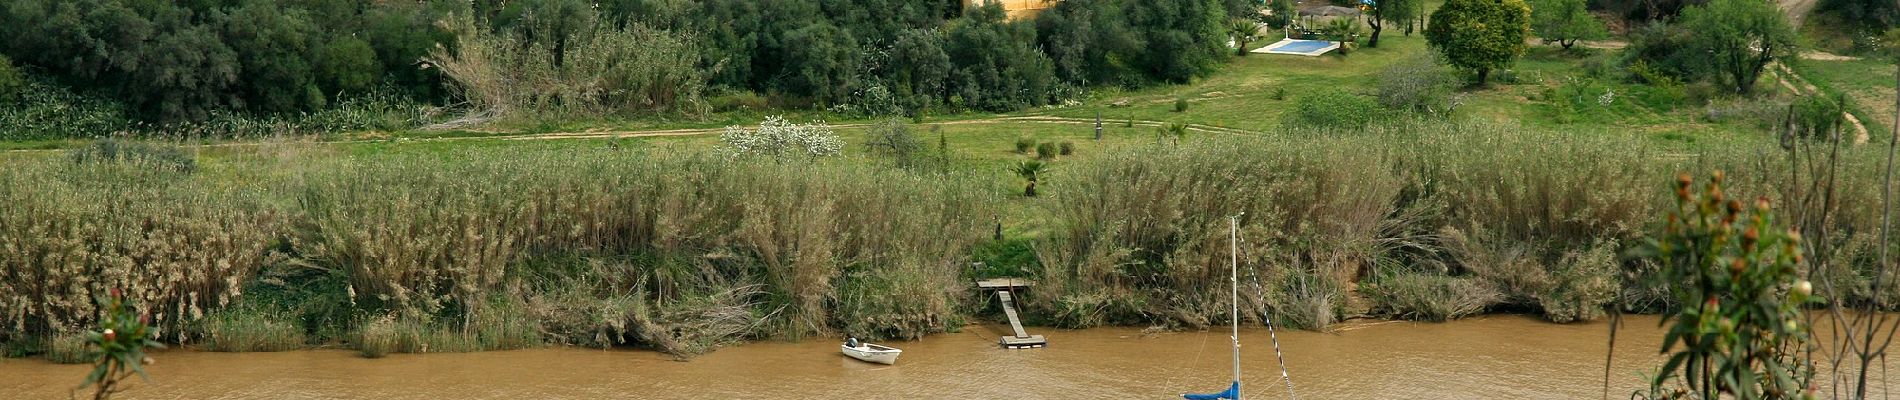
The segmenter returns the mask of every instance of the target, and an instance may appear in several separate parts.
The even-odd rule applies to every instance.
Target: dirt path
[[[1811,96],[1820,95],[1819,89],[1807,81],[1785,65],[1777,62],[1773,67],[1778,77],[1778,81],[1784,88],[1797,93]],[[1853,128],[1854,134],[1852,144],[1866,144],[1870,139],[1869,131],[1859,118],[1849,112],[1843,112],[1843,118]]]
[[[1778,8],[1788,17],[1791,24],[1798,29],[1804,21],[1806,15],[1810,14],[1819,1],[1816,0],[1777,0]]]
[[[651,130],[611,130],[480,136],[423,138],[399,138],[394,140],[401,143],[509,140],[551,140],[696,136],[720,134],[727,128],[716,128],[663,129]],[[1097,120],[1086,118],[1075,118],[1044,115],[1028,115],[949,121],[921,124],[926,125],[973,125],[1015,123],[1061,124],[1074,125],[1093,125]],[[1194,132],[1242,136],[1257,136],[1263,132],[1201,124],[1188,124],[1187,129]],[[205,148],[228,147],[262,146],[278,142],[253,140],[190,145],[184,146]],[[1160,127],[1169,123],[1162,121],[1140,120],[1102,120],[1103,125],[1114,124],[1119,125],[1126,124],[1145,127]],[[314,142],[318,144],[352,144],[388,142],[392,139],[352,139]],[[870,127],[871,123],[853,123],[849,124],[830,125],[833,128],[855,128]],[[62,151],[66,149],[17,149],[4,152],[46,152]]]
[[[600,131],[551,133],[524,135],[481,137],[487,139],[526,140],[542,140],[596,138],[633,138],[646,137],[691,136],[722,133],[726,128],[706,128],[700,129],[655,130],[637,131]],[[973,125],[1007,123],[1075,124],[1090,125],[1095,123],[1095,119],[1061,117],[1042,115],[1030,115],[1028,116],[1000,117],[980,119],[948,121],[922,125]],[[1189,124],[1188,129],[1195,132],[1250,136],[1261,134],[1259,132],[1201,124]],[[1133,125],[1148,127],[1162,127],[1166,122],[1158,121],[1136,120]],[[834,128],[856,128],[872,126],[867,123],[831,125]],[[1126,123],[1127,120],[1103,120],[1104,125],[1114,123]]]

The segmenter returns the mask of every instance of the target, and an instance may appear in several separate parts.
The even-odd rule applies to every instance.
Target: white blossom
[[[720,139],[737,155],[762,155],[778,159],[799,156],[812,158],[837,155],[841,153],[844,143],[824,121],[814,121],[808,124],[792,124],[780,116],[772,116],[763,121],[755,131],[736,126],[728,127]]]

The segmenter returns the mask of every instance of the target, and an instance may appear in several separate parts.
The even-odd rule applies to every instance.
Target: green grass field
[[[1822,90],[1847,96],[1858,108],[1857,113],[1875,137],[1892,129],[1895,103],[1895,70],[1892,62],[1878,59],[1860,59],[1842,61],[1804,60],[1798,64],[1803,76]]]

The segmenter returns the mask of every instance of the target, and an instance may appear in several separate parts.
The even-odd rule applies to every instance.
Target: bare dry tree
[[[1808,363],[1825,360],[1829,386],[1834,398],[1867,399],[1872,371],[1876,368],[1884,369],[1885,356],[1900,325],[1900,317],[1882,311],[1894,307],[1882,293],[1890,285],[1895,265],[1890,257],[1893,174],[1896,149],[1900,149],[1900,136],[1890,138],[1884,171],[1877,259],[1869,272],[1868,296],[1855,302],[1850,295],[1854,288],[1840,286],[1844,279],[1831,275],[1843,272],[1852,273],[1853,267],[1835,265],[1853,260],[1836,260],[1837,249],[1845,244],[1835,236],[1833,219],[1839,210],[1836,193],[1841,163],[1840,153],[1845,130],[1843,120],[1836,117],[1823,126],[1805,126],[1797,120],[1792,106],[1783,125],[1783,146],[1788,156],[1790,180],[1784,194],[1792,203],[1789,216],[1802,234],[1813,239],[1801,242],[1812,259],[1808,273],[1811,281],[1818,281],[1828,294],[1824,309],[1807,314],[1807,324],[1811,329],[1825,323],[1833,329],[1814,330],[1818,337],[1808,351]],[[1846,98],[1838,98],[1827,115],[1838,115],[1844,111]],[[1822,358],[1813,357],[1819,351]]]

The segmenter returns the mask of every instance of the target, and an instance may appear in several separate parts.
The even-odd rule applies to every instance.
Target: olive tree
[[[1444,56],[1449,65],[1476,73],[1476,84],[1484,84],[1492,70],[1510,66],[1526,49],[1525,39],[1529,32],[1530,8],[1521,0],[1449,0],[1430,15],[1431,22],[1425,32],[1429,45]]]
[[[789,122],[781,116],[770,116],[755,129],[734,126],[726,128],[720,139],[733,154],[743,156],[761,156],[781,161],[789,159],[810,159],[841,154],[844,143],[824,121],[816,121],[809,124],[798,124]]]
[[[1683,26],[1690,35],[1690,50],[1695,54],[1705,55],[1708,67],[1740,95],[1749,93],[1769,64],[1795,54],[1796,36],[1790,24],[1774,5],[1756,0],[1713,0],[1704,5],[1692,6],[1683,13]]]
[[[1365,3],[1369,10],[1370,16],[1365,20],[1371,29],[1367,47],[1377,47],[1380,36],[1388,22],[1402,25],[1415,18],[1417,9],[1422,1],[1419,0],[1374,0]]]
[[[1580,40],[1593,40],[1607,37],[1608,33],[1603,24],[1595,15],[1589,13],[1585,0],[1535,0],[1532,4],[1532,30],[1545,44],[1556,43],[1565,49],[1570,49]]]

